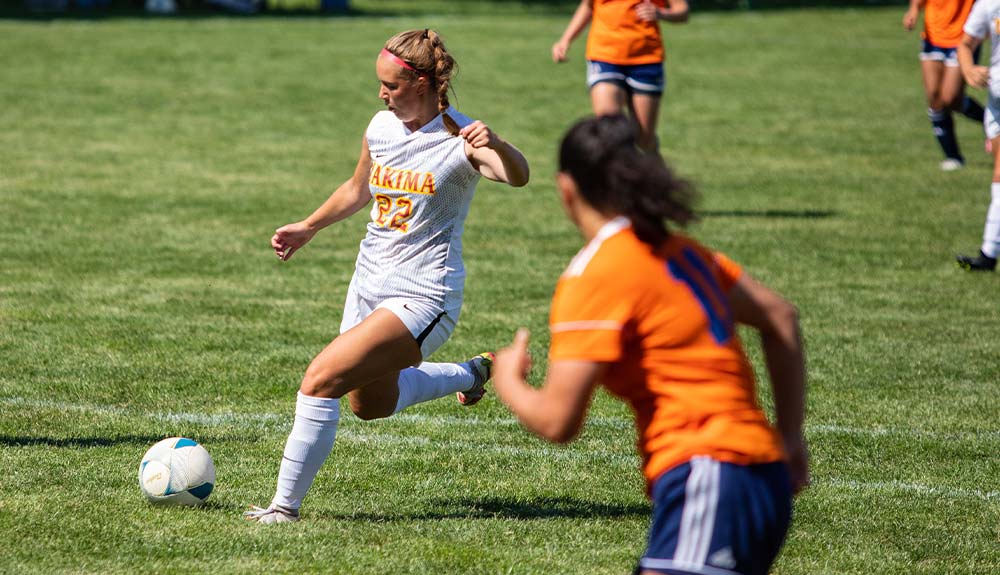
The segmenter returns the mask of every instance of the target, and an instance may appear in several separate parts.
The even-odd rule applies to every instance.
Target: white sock
[[[338,399],[332,399],[307,396],[299,392],[297,396],[296,408],[293,426],[285,446],[278,477],[277,489],[272,504],[295,510],[300,507],[320,468],[332,450],[339,420],[340,403]]]
[[[415,367],[402,370],[398,380],[399,396],[394,413],[398,413],[409,406],[446,396],[454,392],[466,391],[471,388],[475,381],[472,373],[467,364],[447,363],[432,363],[424,362]]]
[[[984,228],[982,250],[983,254],[992,258],[996,258],[999,250],[1000,252],[1000,183],[993,183],[991,186],[991,202],[988,211]]]

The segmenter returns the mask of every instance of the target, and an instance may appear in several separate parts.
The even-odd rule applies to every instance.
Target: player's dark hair
[[[459,129],[457,123],[445,112],[449,106],[448,92],[453,77],[457,71],[457,65],[454,59],[447,51],[442,39],[435,31],[428,29],[400,32],[387,41],[384,48],[414,68],[415,72],[404,68],[403,72],[414,78],[423,75],[431,82],[431,87],[437,91],[438,107],[447,130],[453,135],[458,135]]]
[[[636,131],[633,121],[621,115],[610,115],[583,119],[570,128],[562,140],[559,159],[560,171],[568,174],[576,184],[584,200],[600,212],[628,216],[637,237],[646,244],[658,246],[668,235],[665,219],[683,226],[696,218],[692,207],[696,194],[690,183],[675,176],[660,156],[640,150],[636,140]]]

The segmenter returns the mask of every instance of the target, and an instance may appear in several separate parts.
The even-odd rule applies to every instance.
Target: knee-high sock
[[[333,446],[339,419],[339,399],[318,398],[304,395],[300,392],[297,397],[296,410],[293,426],[285,446],[279,473],[276,493],[271,503],[290,509],[298,509],[323,463],[327,458]]]
[[[950,110],[938,110],[928,109],[928,116],[932,123],[934,135],[937,139],[940,146],[946,157],[958,160],[964,163],[955,134],[952,116]]]
[[[976,100],[968,96],[964,96],[960,108],[960,113],[966,117],[981,124],[984,118],[984,107]]]
[[[993,183],[991,186],[991,202],[988,210],[984,228],[983,241],[981,249],[984,255],[995,259],[1000,249],[1000,183]]]
[[[469,390],[475,382],[474,377],[468,365],[455,363],[434,363],[424,362],[415,367],[402,370],[398,379],[399,396],[394,413],[398,413],[407,407],[423,402],[443,397],[452,393]]]

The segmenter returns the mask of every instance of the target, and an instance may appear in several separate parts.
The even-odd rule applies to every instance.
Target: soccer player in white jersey
[[[490,377],[492,354],[483,354],[463,363],[431,363],[423,361],[450,337],[460,314],[465,274],[461,256],[461,233],[479,176],[518,187],[527,184],[530,169],[522,153],[480,121],[474,121],[449,106],[447,94],[455,63],[438,34],[431,30],[415,30],[399,33],[388,40],[375,62],[380,97],[389,110],[378,112],[368,125],[355,172],[307,219],[278,228],[270,243],[280,259],[287,260],[322,228],[348,217],[374,201],[348,292],[340,333],[308,366],[299,389],[293,426],[282,455],[275,497],[267,508],[252,507],[244,516],[261,524],[297,521],[301,503],[333,445],[339,418],[339,399],[346,395],[353,412],[362,419],[385,418],[414,404],[457,393],[460,404],[473,405],[484,395],[484,384]]]
[[[973,256],[959,255],[957,259],[959,266],[972,271],[992,271],[996,269],[997,255],[1000,250],[1000,0],[978,0],[974,5],[965,24],[963,37],[958,47],[958,60],[965,80],[970,85],[988,89],[989,97],[984,119],[984,127],[991,142],[994,161],[991,189],[991,202],[988,208],[980,252]],[[973,53],[988,35],[992,48],[989,68],[975,64]]]

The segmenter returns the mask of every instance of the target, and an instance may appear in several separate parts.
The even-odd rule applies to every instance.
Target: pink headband
[[[382,48],[380,55],[404,68],[415,72],[420,75],[425,75],[406,62],[402,59],[397,56],[386,49]]]

